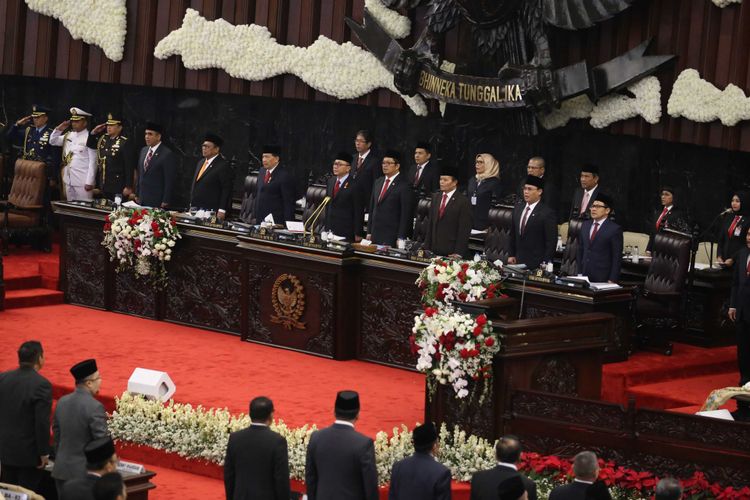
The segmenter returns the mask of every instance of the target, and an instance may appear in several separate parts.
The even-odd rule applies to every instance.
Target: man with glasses
[[[197,163],[192,185],[190,206],[195,208],[216,211],[217,219],[223,221],[231,203],[233,178],[233,170],[220,153],[220,149],[223,145],[223,138],[209,132],[205,136],[201,146],[202,158]]]
[[[85,447],[84,451],[86,462],[86,472],[85,476],[78,477],[65,482],[60,500],[94,500],[93,490],[95,485],[99,479],[106,474],[117,471],[118,458],[116,454],[115,447],[111,437],[107,437],[91,442]]]
[[[554,256],[557,239],[557,229],[554,212],[545,205],[541,200],[545,187],[544,179],[529,174],[525,180],[524,191],[524,203],[516,206],[513,211],[513,231],[511,231],[509,264],[521,264],[526,265],[528,269],[536,269],[543,263],[551,263]]]
[[[55,411],[53,422],[55,461],[52,476],[55,480],[59,495],[66,481],[86,476],[86,459],[84,451],[87,445],[97,440],[109,437],[106,412],[102,404],[93,397],[100,391],[101,379],[95,359],[87,359],[76,364],[70,370],[75,380],[76,388],[74,392],[60,398]]]
[[[596,196],[590,205],[590,218],[582,224],[580,235],[580,243],[577,258],[578,272],[588,277],[590,282],[605,282],[616,283],[619,279],[620,275],[623,245],[623,229],[610,218],[613,208],[612,198],[603,192],[597,192]]]
[[[540,156],[535,156],[528,160],[526,173],[544,180],[544,189],[542,197],[542,201],[551,209],[557,213],[558,206],[557,191],[556,187],[552,182],[550,176],[546,175],[546,164],[544,159]],[[517,192],[519,199],[519,203],[523,201],[523,193],[525,182],[525,176],[519,185]]]

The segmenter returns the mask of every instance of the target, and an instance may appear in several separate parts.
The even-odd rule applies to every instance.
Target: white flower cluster
[[[475,472],[492,468],[496,465],[495,444],[485,439],[473,435],[469,435],[456,427],[452,432],[448,430],[447,426],[443,425],[440,430],[440,461],[451,469],[452,477],[459,481],[470,481],[471,477]]]
[[[390,436],[386,432],[382,431],[378,432],[374,441],[376,460],[377,473],[382,482],[388,482],[382,479],[389,478],[394,464],[400,460],[413,454],[414,450],[411,431],[403,424],[399,427],[394,427]]]
[[[590,123],[594,128],[603,128],[615,122],[641,115],[648,123],[655,124],[659,122],[662,113],[661,98],[661,86],[658,78],[651,76],[642,79],[629,86],[628,90],[634,94],[635,98],[625,96],[617,94],[605,96],[598,102],[592,111]]]
[[[565,126],[571,119],[579,119],[590,118],[594,105],[586,94],[579,96],[563,101],[560,108],[553,111],[547,114],[542,114],[538,115],[538,120],[545,129],[549,130]]]
[[[734,126],[740,121],[750,119],[750,100],[739,87],[730,84],[722,91],[709,82],[701,78],[697,70],[693,69],[686,69],[680,73],[674,85],[667,107],[668,114],[673,117],[682,117],[697,122],[710,122],[719,118],[724,126]]]
[[[365,0],[365,7],[385,30],[391,36],[395,39],[401,39],[407,37],[411,31],[411,22],[409,18],[398,13],[398,12],[388,8],[382,3],[382,0]]]
[[[471,302],[486,298],[494,298],[495,290],[499,290],[499,283],[503,280],[500,271],[503,262],[497,261],[492,264],[485,260],[460,260],[444,258],[435,258],[420,274],[415,283],[423,292],[423,302],[427,305],[434,305],[438,303],[450,303],[457,300]],[[492,297],[486,296],[490,290]]]
[[[233,77],[254,81],[264,80],[285,73],[296,75],[311,87],[340,99],[356,98],[382,87],[397,93],[392,75],[373,55],[349,42],[339,44],[321,35],[309,48],[279,45],[266,27],[255,25],[233,25],[223,19],[208,21],[192,9],[187,9],[182,26],[169,34],[158,43],[154,52],[155,57],[162,59],[175,55],[181,55],[184,66],[190,69],[221,68]],[[427,115],[427,107],[420,96],[410,97],[401,95],[416,115]]]
[[[721,8],[727,7],[729,5],[733,3],[742,3],[742,0],[712,0],[713,3],[717,6]]]
[[[81,39],[87,43],[99,46],[107,57],[114,61],[120,61],[123,57],[127,25],[127,13],[126,0],[26,0],[28,7],[33,11],[56,18],[66,27],[74,39]]]

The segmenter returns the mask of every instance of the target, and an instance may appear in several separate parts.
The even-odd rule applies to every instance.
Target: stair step
[[[39,288],[47,288],[42,285],[42,276],[37,274],[37,275],[22,276],[7,278],[4,281],[6,291]]]
[[[739,376],[736,372],[715,374],[657,383],[630,387],[627,391],[627,397],[635,397],[637,406],[658,409],[667,409],[689,407],[702,405],[712,390],[737,385]]]
[[[32,289],[14,290],[6,291],[5,298],[5,308],[8,309],[62,304],[64,301],[64,294],[59,291],[42,288],[30,288]]]

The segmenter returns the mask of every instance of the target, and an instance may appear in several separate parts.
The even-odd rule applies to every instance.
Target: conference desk
[[[174,323],[189,325],[235,335],[244,341],[260,343],[340,360],[358,359],[410,369],[416,364],[408,343],[415,315],[420,308],[420,294],[415,282],[426,262],[359,251],[271,240],[269,236],[251,235],[231,230],[177,222],[182,238],[175,247],[168,268],[169,278],[165,290],[156,290],[127,272],[117,273],[103,245],[103,225],[109,210],[65,202],[54,202],[53,207],[60,220],[62,235],[60,267],[60,283],[66,302]],[[505,282],[506,292],[514,297],[524,293],[524,317],[536,317],[585,312],[610,312],[616,315],[616,334],[610,339],[605,356],[606,361],[626,359],[632,332],[631,293],[629,289],[601,292],[562,287],[544,283],[526,283],[510,279]]]

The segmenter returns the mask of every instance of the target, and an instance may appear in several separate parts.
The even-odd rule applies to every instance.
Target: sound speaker
[[[162,401],[168,401],[176,391],[176,386],[166,372],[140,368],[136,368],[128,380],[128,392],[140,394]]]

